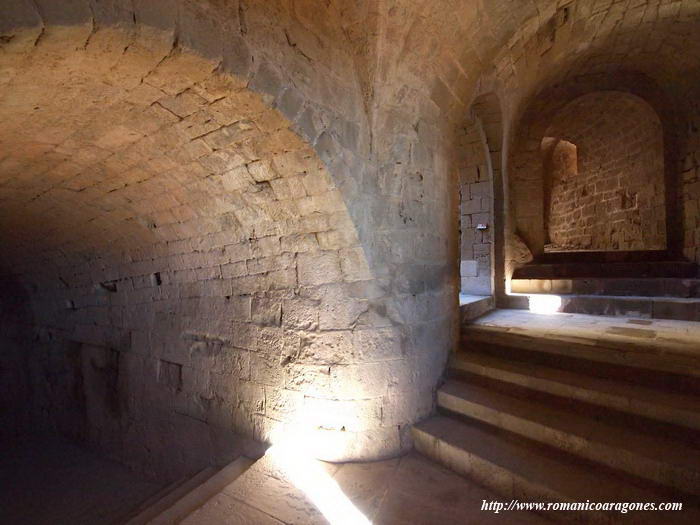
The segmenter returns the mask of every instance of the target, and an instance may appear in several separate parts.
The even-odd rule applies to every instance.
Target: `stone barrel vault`
[[[364,215],[372,203],[361,184],[371,171],[360,91],[339,79],[352,64],[333,41],[335,28],[318,35],[313,57],[301,52],[291,41],[308,36],[301,16],[273,3],[207,6],[207,2],[87,2],[5,2],[0,53],[0,146],[0,185],[3,291],[21,290],[26,297],[25,314],[2,319],[13,326],[4,359],[29,368],[13,395],[30,397],[32,410],[14,416],[16,426],[30,421],[79,437],[140,468],[175,476],[210,460],[240,452],[250,438],[265,442],[296,435],[313,443],[315,454],[332,461],[388,457],[408,448],[407,426],[432,410],[433,390],[445,356],[439,346],[430,351],[423,342],[440,340],[413,324],[412,313],[397,303],[390,261]],[[287,26],[282,42],[265,35],[270,20]]]

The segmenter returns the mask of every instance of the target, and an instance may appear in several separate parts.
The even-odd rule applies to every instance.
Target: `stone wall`
[[[670,243],[700,261],[697,212],[697,93],[700,53],[697,0],[667,2],[459,0],[444,5],[426,0],[369,1],[261,0],[3,0],[0,21],[0,143],[0,239],[5,268],[26,298],[29,377],[40,379],[32,399],[35,416],[67,432],[77,429],[94,443],[146,469],[173,476],[235,452],[243,434],[268,442],[276,431],[301,427],[323,437],[319,455],[335,459],[367,459],[397,454],[410,446],[407,428],[432,410],[434,389],[457,335],[460,248],[459,167],[483,162],[464,158],[461,136],[473,120],[471,109],[478,93],[495,93],[504,118],[483,121],[494,175],[494,266],[497,290],[506,289],[509,272],[527,253],[519,238],[538,256],[544,245],[543,207],[529,216],[527,202],[543,196],[540,147],[551,117],[572,100],[593,91],[623,89],[652,104],[663,124]]]
[[[511,39],[507,48],[503,48],[496,60],[499,81],[506,92],[503,97],[511,111],[508,116],[512,129],[509,165],[510,216],[514,219],[509,227],[525,241],[537,257],[544,246],[543,216],[525,216],[519,204],[543,197],[537,188],[537,178],[530,162],[530,156],[539,156],[541,141],[546,131],[531,123],[547,121],[564,105],[581,95],[602,90],[624,91],[642,98],[651,105],[661,121],[663,129],[667,219],[667,244],[671,252],[679,256],[684,253],[692,260],[698,261],[695,240],[695,212],[687,206],[689,193],[683,194],[683,173],[694,172],[693,146],[697,117],[697,66],[700,55],[699,43],[691,36],[697,29],[700,6],[696,1],[682,1],[659,4],[648,2],[571,2],[557,10],[551,9],[552,18],[540,23],[524,24],[522,31]]]
[[[545,211],[547,231],[552,250],[562,251],[579,249],[605,251],[624,250],[661,250],[666,248],[666,224],[663,138],[661,124],[654,112],[642,99],[620,92],[599,92],[586,95],[573,101],[559,112],[546,132],[546,137],[557,142],[543,148],[545,175]],[[562,140],[576,147],[574,166],[567,166],[567,155]]]
[[[478,295],[490,295],[492,291],[492,267],[491,263],[493,220],[493,189],[492,172],[486,140],[480,121],[476,118],[472,125],[465,130],[462,156],[463,162],[460,166],[460,215],[461,255],[460,264],[461,292],[465,294]],[[483,230],[476,228],[483,224],[487,229]]]
[[[681,164],[683,211],[684,240],[683,253],[689,259],[700,263],[700,110],[696,109],[694,113],[688,115],[690,121],[689,128],[691,132],[688,141],[686,151]]]
[[[1,176],[3,261],[26,290],[33,318],[28,356],[36,386],[30,401],[35,428],[47,427],[81,438],[133,467],[171,478],[239,453],[252,438],[263,443],[297,435],[315,444],[319,457],[335,460],[389,457],[409,448],[408,426],[432,411],[434,392],[453,334],[450,326],[457,313],[444,299],[457,292],[445,278],[445,260],[434,247],[446,234],[422,219],[425,200],[439,201],[447,185],[422,189],[422,173],[397,171],[380,189],[369,151],[363,84],[348,83],[357,64],[337,11],[313,12],[296,3],[293,12],[269,2],[242,4],[224,16],[200,2],[173,2],[173,9],[148,2],[73,2],[60,13],[51,2],[16,2],[8,21],[26,29],[3,28],[1,109],[3,113]]]

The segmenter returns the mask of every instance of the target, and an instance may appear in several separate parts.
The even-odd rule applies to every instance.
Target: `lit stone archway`
[[[622,92],[603,91],[588,94],[573,100],[556,115],[546,133],[547,138],[554,138],[552,161],[549,166],[543,161],[543,173],[545,188],[544,209],[546,237],[549,251],[595,250],[599,251],[666,250],[666,224],[663,132],[661,122],[651,106],[639,97]],[[562,165],[562,149],[567,146],[566,166]]]
[[[471,107],[469,123],[464,129],[464,134],[461,138],[460,181],[460,261],[461,293],[476,295],[492,295],[501,290],[497,282],[501,280],[503,260],[502,243],[503,228],[502,215],[503,206],[502,165],[503,123],[499,100],[493,92],[477,97]]]
[[[655,82],[643,75],[622,72],[608,75],[591,75],[579,77],[567,83],[553,85],[532,99],[517,124],[512,139],[509,180],[511,227],[522,239],[535,256],[543,254],[547,238],[545,202],[551,189],[545,182],[547,152],[542,152],[543,140],[554,132],[557,117],[578,100],[585,100],[603,93],[619,93],[618,97],[627,97],[639,111],[643,112],[646,120],[653,119],[656,139],[654,148],[664,147],[653,162],[660,165],[655,168],[657,189],[652,192],[664,196],[655,206],[661,207],[660,225],[656,224],[647,228],[650,232],[658,231],[657,242],[648,244],[654,249],[666,250],[670,257],[681,253],[680,212],[682,203],[679,196],[682,184],[678,175],[678,159],[682,144],[679,134],[679,122],[672,103]],[[624,128],[609,130],[608,142],[616,136],[623,137],[629,125]],[[564,131],[559,129],[556,133],[566,139]],[[567,137],[575,144],[582,139]]]

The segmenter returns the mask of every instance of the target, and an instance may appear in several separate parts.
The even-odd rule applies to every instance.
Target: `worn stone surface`
[[[334,42],[336,27],[326,27],[328,47],[312,39],[302,44],[303,26],[319,21],[297,19],[282,42],[265,40],[266,25],[292,15],[269,4],[245,8],[245,28],[229,26],[234,20],[218,16],[219,11],[184,1],[177,24],[162,18],[169,10],[125,1],[125,8],[98,6],[93,13],[100,21],[77,17],[70,27],[49,25],[52,8],[24,29],[8,29],[3,45],[0,110],[7,125],[0,131],[3,283],[32,297],[10,315],[16,299],[3,299],[3,397],[17,407],[29,398],[24,411],[33,424],[83,439],[142,470],[172,478],[211,462],[224,462],[247,446],[247,438],[268,442],[275,431],[299,427],[323,437],[330,447],[322,456],[334,460],[387,457],[410,447],[406,426],[429,412],[451,337],[451,309],[442,307],[424,319],[420,303],[446,304],[451,285],[443,278],[446,258],[427,262],[427,253],[382,251],[400,226],[388,224],[379,231],[387,239],[378,243],[364,222],[375,188],[362,185],[369,167],[364,116],[354,107],[356,92],[339,78],[352,65]],[[230,64],[225,35],[240,33],[245,41],[235,44],[247,58]],[[402,294],[412,294],[415,308],[397,307]],[[327,77],[321,82],[310,82],[311,61],[314,74]],[[401,280],[407,277],[413,286],[406,291]]]
[[[400,458],[378,462],[331,465],[315,462],[306,466],[315,475],[298,477],[302,473],[289,470],[268,455],[259,460],[239,478],[181,523],[189,525],[231,523],[254,523],[325,524],[345,520],[357,523],[345,510],[347,504],[369,522],[384,525],[404,523],[428,524],[435,523],[455,524],[475,521],[481,523],[502,523],[502,515],[480,510],[483,500],[496,499],[492,493],[437,465],[414,452]],[[543,519],[529,512],[519,511],[508,514],[509,523],[538,523]],[[329,504],[331,515],[323,512],[319,504]],[[341,513],[334,513],[333,509],[341,509]]]
[[[522,500],[590,501],[615,494],[615,501],[664,501],[670,497],[684,504],[667,517],[677,523],[694,523],[699,519],[693,496],[683,495],[696,492],[700,463],[697,447],[698,361],[698,323],[564,314],[540,314],[507,310],[498,310],[464,325],[462,348],[451,358],[450,375],[438,392],[439,414],[413,427],[417,449],[430,457],[500,493],[502,497]],[[661,518],[641,512],[595,514],[589,509],[569,517],[544,515],[561,519],[615,523],[656,523]]]
[[[411,446],[407,426],[429,413],[448,350],[457,342],[461,260],[502,298],[521,252],[508,241],[518,234],[536,257],[545,247],[542,180],[526,176],[552,118],[572,100],[595,91],[623,91],[644,99],[660,118],[664,145],[666,231],[668,247],[700,261],[698,90],[698,0],[655,1],[459,0],[446,4],[418,0],[376,1],[248,0],[73,0],[67,2],[3,0],[0,24],[0,234],[3,281],[26,306],[7,316],[15,301],[3,297],[3,341],[11,341],[2,363],[21,375],[3,372],[3,396],[15,403],[17,388],[32,392],[29,410],[14,410],[14,417],[34,416],[35,423],[87,440],[148,470],[174,475],[231,455],[239,433],[266,441],[274,430],[305,421],[328,439],[337,460],[392,456]],[[459,193],[464,171],[486,163],[488,180],[469,182],[468,218],[493,223],[489,238],[476,239],[467,258],[461,257]],[[463,147],[476,120],[481,123],[481,154]]]
[[[465,341],[469,341],[473,344],[492,344],[589,360],[631,366],[641,369],[646,368],[660,374],[666,372],[690,376],[700,376],[700,347],[700,325],[696,322],[667,319],[638,319],[631,314],[626,317],[604,316],[604,312],[598,312],[594,315],[564,313],[540,314],[519,310],[496,310],[476,320],[464,330]],[[639,328],[641,322],[645,328]]]

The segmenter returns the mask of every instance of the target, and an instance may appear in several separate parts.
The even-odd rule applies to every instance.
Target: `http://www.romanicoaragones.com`
[[[557,511],[606,511],[624,514],[637,511],[681,511],[683,507],[682,502],[592,502],[588,499],[584,502],[524,502],[514,499],[510,501],[492,501],[482,500],[481,510],[496,513],[511,511],[532,511],[536,512]]]

